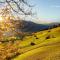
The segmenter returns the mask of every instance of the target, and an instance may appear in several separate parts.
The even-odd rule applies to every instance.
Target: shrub
[[[32,47],[34,45],[36,44],[33,42],[31,42]]]
[[[49,34],[46,38],[46,39],[50,39],[50,35]]]
[[[37,36],[36,39],[38,39]]]

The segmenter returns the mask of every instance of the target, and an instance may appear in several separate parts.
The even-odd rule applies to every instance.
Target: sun
[[[1,15],[0,17],[0,21],[3,21],[3,17]]]

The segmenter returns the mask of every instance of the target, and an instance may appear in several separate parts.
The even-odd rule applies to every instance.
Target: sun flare
[[[4,20],[3,19],[1,15],[0,17],[0,21]]]
[[[3,21],[3,17],[1,15],[0,17],[0,21]]]

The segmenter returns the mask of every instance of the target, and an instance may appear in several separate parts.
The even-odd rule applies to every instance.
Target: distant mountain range
[[[49,28],[49,26],[44,24],[37,24],[33,22],[29,21],[24,21],[24,25],[23,23],[24,27],[23,26],[22,31],[27,32],[34,32],[42,30]]]
[[[21,31],[26,32],[35,32],[43,30],[48,30],[46,29],[57,27],[59,24],[60,26],[60,23],[56,23],[44,24],[39,24],[29,21],[23,21],[23,26],[24,26],[21,30]]]
[[[43,30],[45,30],[57,27],[58,26],[60,26],[60,23],[54,22],[55,23],[43,24],[38,24],[31,21],[18,20],[15,20],[14,22],[15,28],[16,26],[17,31],[22,32],[37,32]]]

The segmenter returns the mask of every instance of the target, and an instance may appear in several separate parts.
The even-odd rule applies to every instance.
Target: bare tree
[[[31,11],[31,8],[32,6],[28,4],[27,0],[0,0],[0,4],[2,5],[2,4],[6,6],[3,9],[1,9],[2,11],[1,14],[4,17],[5,21],[3,22],[4,28],[3,29],[4,31],[3,32],[7,32],[7,33],[15,34],[16,32],[20,34],[20,31],[18,31],[18,32],[16,31],[17,28],[15,28],[16,26],[14,25],[15,24],[18,25],[18,24],[15,23],[19,23],[20,24],[19,27],[22,27],[20,26],[22,24],[18,22],[16,22],[14,23],[13,19],[10,19],[11,17],[10,17],[11,11],[12,13],[14,12],[15,13],[19,14],[19,15],[21,14],[27,16],[27,15],[32,15],[32,11]],[[2,31],[2,25],[0,30]],[[9,17],[6,19],[6,17]],[[15,31],[12,33],[12,31]],[[8,21],[9,23],[7,23]],[[2,35],[3,33],[1,34]],[[6,34],[3,34],[6,35]],[[5,26],[7,26],[5,27]],[[6,28],[6,27],[8,27]],[[13,16],[14,16],[14,15]],[[14,24],[13,24],[14,23]],[[10,25],[9,25],[10,24]]]
[[[31,15],[32,14],[31,7],[33,7],[29,4],[28,4],[27,0],[4,0],[6,1],[3,0],[1,2],[0,0],[0,4],[7,4],[7,6],[9,6],[12,11],[19,14],[26,15]]]

